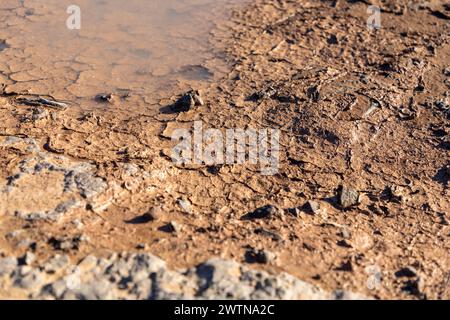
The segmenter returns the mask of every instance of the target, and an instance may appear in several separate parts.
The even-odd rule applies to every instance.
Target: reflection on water
[[[224,19],[231,6],[243,1],[235,0],[75,0],[2,0],[0,7],[0,21],[5,27],[0,30],[0,81],[8,84],[7,90],[18,92],[47,93],[59,98],[86,102],[101,92],[130,92],[145,96],[149,104],[156,101],[181,84],[194,85],[198,82],[210,81],[221,75],[223,62],[216,58],[208,45],[208,34],[216,22]],[[70,15],[66,12],[69,5],[75,5],[81,8],[81,30],[68,30],[66,22]]]

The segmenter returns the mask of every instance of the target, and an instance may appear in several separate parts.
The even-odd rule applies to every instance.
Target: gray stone
[[[0,261],[0,276],[7,275],[11,274],[13,270],[17,267],[18,263],[18,260],[14,257],[7,257],[5,258],[1,258]]]
[[[102,192],[106,189],[106,184],[102,178],[96,177],[91,174],[87,172],[80,172],[75,174],[74,180],[81,195],[86,198],[90,198]]]
[[[143,217],[147,219],[152,221],[156,221],[162,219],[164,215],[164,212],[161,207],[152,207],[148,212],[143,215]]]
[[[131,290],[130,291],[131,294],[135,295],[136,299],[144,299],[146,300],[151,298],[152,284],[152,280],[147,278],[148,279],[143,279],[139,281],[135,280],[137,279],[133,279],[134,284]]]
[[[68,266],[70,262],[69,257],[65,255],[61,255],[57,254],[47,261],[43,266],[44,270],[48,273],[55,273]]]
[[[139,171],[139,167],[136,165],[130,163],[127,163],[123,164],[123,167],[126,175],[132,176],[136,175]]]
[[[313,214],[317,214],[317,215],[321,213],[321,207],[320,203],[316,201],[310,200],[305,204],[304,209],[307,212]]]
[[[50,295],[55,298],[57,299],[61,299],[66,291],[67,290],[67,286],[66,281],[65,281],[61,279],[48,285],[43,288],[41,294],[45,296],[46,295]]]
[[[450,77],[450,67],[446,67],[448,68],[445,68],[443,72],[445,76]]]
[[[186,199],[180,199],[177,201],[182,210],[187,213],[192,213],[192,209],[190,201]]]
[[[39,107],[37,107],[32,109],[32,115],[31,117],[33,121],[36,121],[44,119],[48,117],[49,113],[46,109]]]
[[[349,228],[342,228],[341,231],[341,236],[345,239],[350,239],[351,237],[351,232],[347,229]]]
[[[78,264],[78,267],[84,271],[88,271],[93,269],[97,264],[98,263],[98,259],[94,256],[90,255],[86,257]]]
[[[23,257],[21,258],[22,262],[26,265],[30,265],[34,262],[36,258],[34,254],[31,251],[27,251]]]
[[[128,299],[243,299],[247,300],[262,299],[359,299],[364,297],[345,291],[326,292],[311,284],[302,281],[285,273],[274,275],[266,272],[251,269],[246,266],[233,261],[215,258],[197,266],[186,270],[168,270],[164,261],[150,254],[140,253],[122,253],[113,255],[107,259],[89,256],[84,259],[76,266],[69,264],[67,256],[55,256],[43,265],[48,270],[59,270],[60,278],[42,288],[44,281],[44,274],[37,269],[26,266],[17,267],[17,261],[10,265],[14,268],[13,277],[14,286],[30,291],[30,297],[40,299],[44,298],[98,300],[123,298]],[[271,256],[269,252],[263,250],[265,257]]]
[[[183,95],[173,104],[169,107],[175,112],[184,112],[188,111],[194,107],[197,106],[203,106],[204,104],[203,100],[201,97],[200,92],[195,90],[191,90]]]
[[[79,300],[109,300],[116,299],[117,296],[115,290],[113,290],[113,284],[104,278],[100,278],[85,284],[82,284],[80,289],[76,290],[69,290],[64,293],[63,299],[70,300],[76,299]]]
[[[153,273],[158,272],[166,268],[166,263],[158,257],[148,254],[132,254],[131,257],[132,264],[131,265],[131,274],[134,274],[139,271],[144,270],[149,274]]]
[[[359,200],[359,192],[356,190],[352,188],[346,186],[342,186],[339,197],[340,204],[344,209],[355,205],[358,204]]]
[[[31,269],[33,270],[29,270],[25,271],[19,270],[15,276],[14,274],[14,286],[17,287],[24,289],[33,289],[42,286],[44,282],[44,278],[41,272],[37,269]]]

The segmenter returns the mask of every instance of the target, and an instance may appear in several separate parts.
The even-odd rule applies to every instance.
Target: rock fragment
[[[341,190],[339,194],[339,202],[342,208],[346,209],[351,207],[359,203],[359,192],[356,190],[350,187],[344,185],[344,186],[341,187]]]
[[[273,231],[267,230],[263,228],[258,228],[254,230],[255,234],[261,235],[272,239],[274,241],[282,241],[283,239],[281,235]]]
[[[95,98],[96,101],[98,102],[105,103],[109,103],[113,102],[114,96],[113,94],[109,93],[105,94],[98,94]]]
[[[69,290],[64,293],[63,299],[71,300],[75,299],[80,300],[109,300],[116,299],[115,291],[113,289],[113,284],[105,278],[101,278],[85,284],[78,289],[73,290]]]
[[[327,40],[327,43],[331,45],[334,45],[339,43],[338,39],[336,35],[332,34]]]
[[[106,188],[106,184],[103,179],[86,172],[80,172],[74,175],[74,180],[79,191],[81,195],[85,198],[90,198],[94,196],[99,193],[103,192]]]
[[[82,270],[86,271],[91,270],[97,265],[98,261],[98,259],[94,256],[90,255],[86,257],[78,264],[78,267]]]
[[[307,97],[313,102],[318,102],[320,99],[320,93],[318,87],[319,86],[312,86],[307,89]]]
[[[338,270],[336,271],[352,272],[353,270],[353,266],[351,261],[349,260],[343,262],[341,262],[343,263],[334,270]]]
[[[24,256],[20,259],[20,263],[24,265],[30,265],[34,262],[36,258],[34,254],[30,251],[27,251]]]
[[[397,271],[395,274],[396,277],[409,277],[407,278],[415,277],[417,276],[417,272],[414,267],[406,266],[408,267],[404,267]]]
[[[292,216],[297,217],[299,216],[301,211],[298,207],[293,207],[295,208],[291,208],[287,209],[288,213],[290,213]]]
[[[67,257],[55,256],[42,266],[44,270],[50,265],[55,265],[52,269],[57,270],[52,277],[45,281],[44,274],[40,268],[33,268],[29,266],[17,266],[17,262],[10,265],[14,268],[12,275],[12,284],[16,289],[31,292],[33,298],[40,299],[63,299],[100,300],[121,298],[132,299],[270,299],[359,299],[364,297],[349,292],[343,291],[338,294],[326,292],[315,286],[284,273],[273,275],[263,271],[253,270],[234,261],[215,258],[187,270],[169,270],[164,261],[153,255],[144,253],[124,253],[114,254],[107,258],[98,258],[89,256],[76,266],[70,264]],[[276,257],[267,250],[254,250],[257,259],[254,263],[271,263]],[[59,263],[62,257],[63,263]]]
[[[192,213],[192,209],[191,202],[189,200],[185,199],[181,198],[183,199],[179,199],[177,202],[181,209],[186,213]]]
[[[57,299],[61,299],[61,298],[66,291],[67,290],[67,286],[66,282],[62,279],[57,281],[56,281],[43,287],[41,294],[45,296],[48,295],[55,297]]]
[[[169,233],[179,234],[182,229],[182,226],[176,222],[174,221],[172,221],[167,224],[161,227],[160,230],[161,231]]]
[[[69,106],[65,103],[56,101],[40,97],[31,97],[33,98],[27,97],[22,97],[15,98],[16,102],[26,105],[35,107],[42,106],[46,106],[55,108],[60,109],[62,110],[67,108]]]
[[[308,213],[312,214],[316,214],[316,215],[321,213],[321,206],[319,202],[313,200],[309,200],[303,207],[303,210]]]
[[[152,207],[148,212],[143,215],[144,218],[149,220],[150,221],[157,221],[162,219],[164,215],[164,212],[161,207]]]
[[[6,257],[0,259],[0,277],[4,275],[8,275],[9,274],[15,269],[18,264],[18,262],[16,258],[14,257]]]
[[[50,259],[43,265],[43,269],[48,273],[54,273],[68,266],[70,262],[69,258],[65,255],[61,255],[57,254]]]
[[[37,269],[31,269],[31,270],[26,266],[24,266],[15,271],[15,273],[13,276],[14,282],[14,286],[17,287],[24,289],[33,289],[37,287],[42,286],[44,279],[42,273]]]
[[[445,76],[450,77],[450,67],[446,67],[448,68],[445,68],[443,72]]]
[[[185,112],[196,106],[202,106],[204,105],[204,101],[201,97],[200,92],[196,90],[191,90],[183,95],[173,104],[170,107],[173,111],[178,112]]]
[[[275,206],[271,205],[267,205],[257,209],[254,211],[247,214],[242,217],[243,220],[247,220],[258,219],[269,218],[276,214],[278,210]]]
[[[267,264],[274,260],[275,259],[275,255],[273,253],[266,250],[257,250],[253,248],[251,248],[247,250],[245,254],[245,258],[246,262],[251,263]]]

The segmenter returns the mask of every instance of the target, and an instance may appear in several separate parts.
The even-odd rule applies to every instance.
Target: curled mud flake
[[[241,218],[243,220],[247,220],[260,219],[269,218],[273,216],[277,213],[278,209],[275,206],[271,205],[267,205],[260,208],[259,208],[252,212],[248,213]]]
[[[61,102],[50,100],[43,98],[38,98],[38,102],[44,105],[54,107],[61,109],[64,109],[68,107],[68,104]]]
[[[112,103],[114,100],[115,96],[113,94],[109,93],[107,94],[98,94],[95,98],[96,101],[102,103]]]
[[[204,102],[199,91],[195,90],[191,90],[185,94],[180,98],[173,104],[170,107],[172,111],[177,112],[184,112],[188,111],[194,107],[197,106],[203,106]]]
[[[41,106],[46,106],[55,108],[60,109],[62,110],[67,108],[68,104],[40,97],[35,97],[31,98],[27,97],[19,97],[14,100],[18,103],[36,107]]]
[[[434,16],[440,19],[446,20],[450,20],[450,14],[445,13],[444,11],[436,10],[430,10],[430,13]]]
[[[46,109],[40,107],[36,107],[32,109],[32,114],[31,119],[34,121],[38,121],[44,119],[48,117],[49,113]]]
[[[381,109],[381,104],[378,100],[372,99],[369,107],[365,113],[363,114],[363,118],[367,118],[376,111]]]
[[[277,90],[272,86],[270,85],[264,89],[256,91],[246,98],[246,101],[260,102],[261,100],[271,98],[277,94]]]

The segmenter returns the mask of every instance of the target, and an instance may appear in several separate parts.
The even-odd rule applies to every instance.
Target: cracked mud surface
[[[16,39],[3,30],[0,34],[0,65],[3,93],[0,99],[0,298],[170,298],[187,297],[210,298],[321,298],[450,299],[449,160],[449,87],[450,83],[449,6],[443,1],[317,1],[259,0],[233,10],[230,20],[212,29],[209,41],[224,67],[212,81],[192,80],[159,92],[156,104],[145,98],[153,89],[143,93],[131,86],[126,96],[119,90],[93,109],[95,96],[121,87],[87,80],[88,90],[76,85],[87,97],[70,97],[64,81],[59,88],[57,77],[46,70],[39,71],[52,80],[39,86],[10,76],[20,69],[30,74],[40,64],[31,53],[15,52]],[[280,170],[274,176],[262,176],[257,165],[183,166],[171,162],[171,131],[180,128],[191,128],[194,121],[203,121],[203,128],[280,128]],[[184,112],[167,112],[168,106],[191,87],[202,90],[203,106],[197,105]],[[382,29],[370,31],[366,26],[368,3],[382,7]],[[27,101],[37,93],[48,99],[59,98],[70,104],[66,109]],[[22,9],[0,4],[2,19],[15,22],[4,15],[14,13],[19,28],[28,28],[19,18]],[[82,289],[71,289],[66,279],[77,270],[82,273]],[[232,264],[237,274],[223,275],[223,267]],[[375,288],[368,285],[375,273],[380,282]],[[83,260],[92,255],[89,269],[83,269]],[[83,107],[84,98],[92,100],[87,108]],[[260,278],[269,279],[261,289]],[[211,277],[211,269],[221,276]]]

